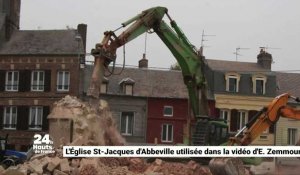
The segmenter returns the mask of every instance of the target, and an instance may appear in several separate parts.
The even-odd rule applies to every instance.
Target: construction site
[[[88,54],[87,50],[87,24],[78,24],[76,29],[70,28],[63,30],[20,30],[20,18],[21,0],[0,0],[0,155],[0,175],[156,175],[294,175],[298,174],[300,164],[297,152],[300,143],[298,135],[300,124],[300,95],[299,90],[300,74],[272,70],[273,58],[269,51],[270,47],[260,47],[255,62],[238,62],[239,51],[247,48],[237,47],[235,53],[236,61],[207,59],[204,53],[204,29],[202,33],[201,45],[198,49],[192,44],[172,15],[174,11],[162,6],[149,7],[138,12],[124,21],[116,22],[120,27],[105,31],[102,40],[98,41]],[[128,157],[124,156],[114,157],[64,157],[65,146],[77,147],[115,146],[156,147],[180,146],[205,148],[211,146],[220,146],[226,148],[233,146],[288,146],[295,146],[295,155],[289,157],[271,156],[251,157],[169,157]],[[175,62],[168,70],[148,67],[147,48],[147,37],[154,34],[167,47],[161,48],[170,51]],[[125,45],[141,36],[145,36],[143,56],[135,67],[126,65]],[[115,63],[123,57],[123,65]],[[118,50],[123,50],[122,56],[117,56]],[[221,154],[216,151],[210,154]]]

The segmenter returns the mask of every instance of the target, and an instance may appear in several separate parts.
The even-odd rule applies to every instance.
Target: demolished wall
[[[211,175],[209,169],[193,161],[186,163],[175,163],[167,162],[157,159],[151,163],[147,163],[146,159],[136,158],[62,158],[62,150],[60,146],[53,154],[36,154],[28,161],[23,164],[12,166],[5,170],[0,165],[0,175],[73,175],[143,175],[167,175],[171,174],[176,175]],[[68,145],[80,146],[85,145],[124,145],[125,141],[118,131],[106,101],[101,100],[97,102],[93,101],[91,105],[76,98],[76,97],[67,96],[56,103],[48,119],[54,119],[58,122],[57,125],[63,127],[63,123],[59,123],[60,120],[69,120],[73,121],[73,133],[74,140],[70,143],[64,143],[67,141],[63,138],[55,138],[55,140],[59,140],[61,146]],[[55,137],[61,135],[60,131],[56,131]]]

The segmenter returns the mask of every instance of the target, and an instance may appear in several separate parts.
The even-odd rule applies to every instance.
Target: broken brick
[[[27,171],[26,173],[23,169],[19,169],[18,167],[12,166],[10,167],[4,171],[3,170],[3,174],[0,175],[27,175]]]
[[[36,158],[34,161],[30,162],[29,161],[28,167],[31,172],[36,173],[40,175],[43,173],[43,167],[42,166]],[[38,161],[35,161],[36,159]]]
[[[41,159],[40,162],[41,165],[43,169],[47,167],[48,163],[50,162],[50,158],[49,157],[45,157]]]
[[[60,163],[61,159],[57,157],[55,157],[49,160],[51,161],[48,163],[47,170],[51,172],[53,172],[53,171]]]
[[[68,175],[68,174],[56,169],[55,169],[53,173],[53,175]]]
[[[79,167],[80,165],[80,160],[78,159],[72,159],[71,162],[71,166],[74,167]]]
[[[66,159],[62,159],[60,162],[60,169],[62,172],[69,173],[70,172],[70,168],[68,159],[64,158]]]
[[[82,146],[83,145],[85,140],[84,140],[82,136],[80,136],[74,140],[73,141],[69,146]]]
[[[155,162],[156,165],[161,165],[163,161],[160,159],[156,159]]]

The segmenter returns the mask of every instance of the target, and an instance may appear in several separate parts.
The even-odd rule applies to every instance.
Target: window
[[[133,133],[133,123],[134,113],[132,112],[122,112],[121,117],[121,134],[124,135],[132,135]]]
[[[100,93],[107,93],[107,83],[102,83],[100,87]]]
[[[288,138],[287,136],[288,141],[288,145],[295,145],[297,141],[297,129],[293,128],[288,128]]]
[[[101,86],[100,87],[100,93],[106,94],[107,93],[109,80],[105,77],[103,77]]]
[[[67,71],[59,71],[57,74],[57,90],[60,91],[69,91],[70,79],[70,73]]]
[[[4,110],[4,117],[3,124],[4,129],[16,129],[17,119],[17,107],[13,106],[9,106],[11,107],[5,107]]]
[[[169,116],[169,117],[173,116],[173,107],[171,106],[164,106],[164,111],[163,112],[164,116]]]
[[[247,113],[246,111],[238,111],[237,130],[239,130],[243,128],[246,124],[248,122],[248,118]]]
[[[44,71],[33,71],[31,77],[31,90],[34,91],[44,91],[44,83],[45,75]]]
[[[239,92],[239,85],[240,75],[236,73],[227,73],[225,74],[226,86],[226,91],[231,92]]]
[[[229,77],[229,81],[228,79],[229,83],[229,87],[228,91],[231,92],[237,92],[237,78],[233,77]]]
[[[125,84],[125,94],[128,95],[133,95],[133,85],[131,84]]]
[[[228,116],[229,118],[229,111],[224,109],[223,109],[220,110],[220,115],[221,119],[223,119],[228,122],[229,120]]]
[[[256,94],[262,95],[263,93],[264,95],[264,81],[259,79],[256,79]]]
[[[19,76],[19,72],[17,71],[8,71],[6,74],[6,91],[18,91]]]
[[[252,78],[253,86],[253,93],[256,94],[261,95],[265,94],[266,89],[265,85],[266,87],[266,83],[267,79],[266,76],[259,74],[258,75],[254,75]]]
[[[29,120],[29,129],[38,129],[38,130],[42,129],[42,125],[43,111],[43,107],[39,106],[34,106],[36,107],[30,107]]]
[[[123,79],[119,82],[121,88],[121,92],[125,94],[126,95],[133,95],[133,87],[135,83],[136,82],[132,79],[128,77]]]
[[[173,142],[173,125],[169,124],[163,124],[162,127],[162,133],[161,138],[162,142]]]

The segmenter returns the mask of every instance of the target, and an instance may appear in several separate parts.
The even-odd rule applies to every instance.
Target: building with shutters
[[[218,111],[220,118],[227,120],[229,128],[229,132],[233,134],[237,133],[241,129],[254,117],[256,113],[271,102],[276,95],[276,74],[271,69],[272,59],[272,55],[262,49],[257,57],[257,62],[243,62],[219,60],[207,60],[209,67],[207,78],[209,82],[210,88],[213,93],[215,101],[215,106]],[[274,145],[275,139],[274,126],[272,126],[259,136],[252,144],[255,145]]]
[[[54,102],[67,95],[80,96],[82,71],[80,64],[82,56],[85,52],[86,28],[86,24],[80,24],[77,29],[55,30],[19,30],[19,20],[20,0],[15,0],[11,1],[5,0],[0,0],[0,4],[4,4],[0,15],[0,29],[5,29],[0,31],[0,129],[0,136],[2,137],[8,134],[9,140],[9,148],[24,151],[32,144],[33,135],[37,133],[47,133],[49,126],[47,117]]]

